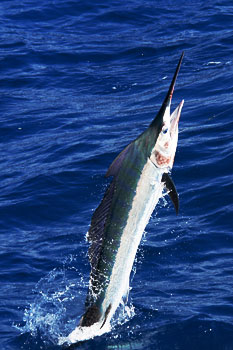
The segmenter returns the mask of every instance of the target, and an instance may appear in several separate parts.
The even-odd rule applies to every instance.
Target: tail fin
[[[88,327],[99,321],[101,317],[101,313],[98,307],[94,304],[88,308],[84,314],[80,322],[80,326],[84,327]]]

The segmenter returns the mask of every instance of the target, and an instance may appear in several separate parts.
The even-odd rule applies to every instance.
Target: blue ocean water
[[[0,2],[0,60],[1,117],[0,122],[0,187],[0,278],[0,343],[3,350],[59,349],[57,337],[67,335],[76,325],[82,313],[90,269],[87,256],[88,245],[85,238],[93,211],[101,199],[108,183],[104,176],[109,165],[118,153],[147,127],[156,114],[166,93],[181,52],[186,51],[173,98],[173,109],[183,98],[185,101],[180,122],[179,142],[173,172],[173,178],[180,196],[180,213],[177,218],[167,196],[156,208],[138,252],[132,275],[128,316],[115,322],[112,332],[82,344],[82,349],[199,349],[233,349],[233,222],[232,209],[233,177],[232,173],[233,147],[233,6],[231,1],[224,0],[200,1],[113,1],[58,1],[6,0]]]

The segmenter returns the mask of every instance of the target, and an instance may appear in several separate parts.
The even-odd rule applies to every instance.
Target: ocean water
[[[0,87],[1,91],[0,146],[0,345],[3,350],[59,349],[58,338],[66,335],[76,326],[83,311],[90,269],[87,255],[88,245],[85,238],[93,211],[101,200],[108,182],[104,177],[107,168],[118,153],[147,127],[156,114],[166,93],[182,50],[185,55],[174,93],[172,109],[176,107],[181,100],[185,100],[180,122],[179,142],[173,172],[173,178],[180,196],[180,212],[177,217],[168,197],[160,201],[148,225],[133,268],[129,303],[121,319],[115,318],[112,332],[82,344],[79,349],[111,349],[182,350],[233,349],[233,164],[233,3],[226,0],[198,1],[113,1],[58,1],[6,0],[0,2]]]

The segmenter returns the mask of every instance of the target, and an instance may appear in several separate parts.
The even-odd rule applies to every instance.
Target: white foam
[[[208,65],[218,65],[222,63],[219,61],[211,61],[206,64]]]
[[[111,331],[111,328],[110,323],[106,323],[101,329],[102,323],[103,322],[98,322],[89,327],[83,327],[79,326],[74,329],[67,337],[60,337],[58,341],[58,345],[69,344],[74,344],[83,341],[91,339],[97,336],[101,336],[103,334]]]

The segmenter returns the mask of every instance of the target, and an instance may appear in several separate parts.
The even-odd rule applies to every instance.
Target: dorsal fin
[[[115,159],[110,166],[106,174],[106,177],[111,176],[115,176],[112,182],[107,189],[101,202],[93,214],[91,221],[91,225],[88,234],[88,239],[90,243],[89,252],[89,258],[91,265],[92,269],[95,269],[98,263],[101,252],[104,239],[104,234],[106,223],[108,222],[112,200],[115,191],[116,181],[116,177],[124,161],[129,154],[134,144],[134,141],[127,145],[123,150]]]
[[[115,183],[114,179],[107,189],[101,202],[93,214],[91,221],[91,225],[88,234],[88,240],[91,244],[89,248],[89,258],[92,268],[95,268],[98,262],[101,251],[104,238],[104,231],[105,227],[108,217],[114,193],[115,187]]]
[[[164,183],[170,197],[170,198],[172,201],[176,211],[177,216],[178,215],[179,207],[179,200],[175,185],[173,181],[169,175],[168,173],[164,173],[161,181]]]
[[[111,176],[115,176],[117,175],[120,168],[124,160],[128,154],[132,145],[133,145],[133,142],[132,142],[122,150],[120,154],[116,157],[110,166],[105,176],[107,177]]]

